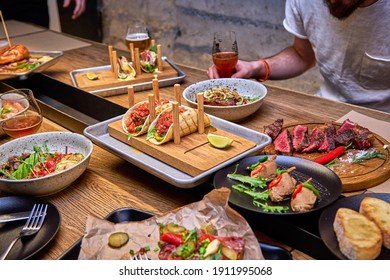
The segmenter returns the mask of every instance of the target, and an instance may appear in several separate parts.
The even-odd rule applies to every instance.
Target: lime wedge
[[[93,72],[87,72],[86,75],[89,80],[97,80],[98,78],[97,74]]]
[[[209,133],[207,136],[208,141],[213,147],[217,148],[222,149],[230,147],[233,141],[233,139],[223,136],[213,134]]]

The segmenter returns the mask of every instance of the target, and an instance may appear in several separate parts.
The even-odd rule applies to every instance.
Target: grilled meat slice
[[[282,130],[283,123],[283,119],[277,119],[274,123],[266,126],[264,126],[264,132],[272,138],[272,140],[275,140]]]
[[[371,131],[368,129],[359,125],[354,129],[355,136],[353,140],[353,142],[352,147],[356,149],[363,150],[370,148],[373,144],[375,138]]]
[[[251,171],[250,176],[256,178],[265,178],[267,182],[271,181],[275,178],[277,169],[276,156],[273,156],[264,162],[259,164],[255,169]]]
[[[314,206],[317,200],[317,197],[312,190],[310,190],[302,186],[302,190],[298,193],[297,193],[295,197],[291,199],[291,209],[295,212],[303,212],[311,210]]]
[[[342,123],[342,124],[338,130],[337,128],[334,139],[337,145],[345,146],[352,142],[352,146],[350,147],[361,150],[367,149],[371,147],[375,139],[373,134],[367,128],[363,127],[356,123],[348,119]]]
[[[293,132],[293,147],[294,151],[299,152],[300,152],[309,145],[308,126],[298,125],[294,127]]]
[[[272,202],[279,202],[284,200],[288,198],[292,193],[293,192],[295,187],[296,181],[289,173],[282,173],[282,174],[275,178],[274,180],[280,180],[277,184],[269,188],[269,196]],[[271,185],[274,181],[273,181],[269,184]],[[281,176],[280,178],[278,177]]]
[[[328,152],[336,148],[334,137],[336,129],[333,125],[330,124],[324,128],[324,140],[320,147],[317,149],[321,152]]]
[[[291,155],[293,151],[293,146],[290,131],[289,133],[288,129],[284,129],[277,137],[274,141],[274,147],[275,151],[279,154],[287,155]]]
[[[313,152],[317,151],[319,147],[320,147],[324,140],[324,133],[321,128],[315,127],[312,131],[310,135],[310,142],[308,146],[302,150],[302,152],[307,153]]]

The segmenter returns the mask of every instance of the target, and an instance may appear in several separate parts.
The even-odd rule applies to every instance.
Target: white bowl
[[[45,132],[31,135],[15,139],[0,146],[0,164],[4,164],[9,157],[33,152],[33,145],[36,144],[41,147],[45,144],[51,152],[74,153],[78,152],[84,154],[84,159],[77,164],[61,172],[56,173],[39,178],[19,180],[0,179],[0,190],[10,193],[19,195],[42,196],[53,194],[66,188],[80,176],[87,168],[93,148],[92,142],[87,138],[80,134],[68,132]]]
[[[224,78],[220,79],[206,80],[191,85],[183,90],[183,98],[188,102],[190,107],[197,108],[197,103],[196,99],[197,93],[212,89],[219,86],[228,88],[235,91],[242,96],[253,98],[259,97],[259,99],[253,102],[247,104],[231,106],[220,106],[204,105],[204,111],[209,114],[229,121],[237,122],[249,116],[254,113],[260,108],[267,93],[267,88],[262,84],[253,80],[233,78]]]

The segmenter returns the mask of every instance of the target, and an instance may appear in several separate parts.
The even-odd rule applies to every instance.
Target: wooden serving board
[[[111,136],[128,145],[154,157],[165,163],[170,165],[179,170],[192,176],[197,176],[212,168],[217,166],[230,159],[235,157],[248,150],[256,146],[256,143],[226,131],[212,127],[205,128],[205,134],[194,133],[180,138],[180,144],[176,144],[172,141],[160,145],[156,145],[146,140],[146,134],[136,137],[132,137],[129,141],[127,135],[123,130],[121,120],[110,123],[108,126],[108,132]],[[229,137],[234,140],[233,144],[227,149],[218,149],[213,147],[208,143],[207,136],[208,131],[215,134]]]
[[[116,79],[113,72],[111,70],[110,66],[102,68],[95,68],[98,70],[95,71],[91,69],[91,72],[95,73],[99,78],[95,80],[91,80],[87,78],[86,74],[88,71],[76,73],[74,77],[78,87],[84,90],[89,91],[93,91],[107,88],[111,88],[136,84],[144,83],[152,81],[156,75],[158,80],[164,79],[173,78],[178,76],[178,72],[167,62],[163,59],[163,70],[158,72],[151,73],[147,73],[143,72],[135,77],[134,79],[124,80]]]
[[[347,192],[356,191],[375,186],[385,181],[390,178],[390,149],[389,142],[380,136],[374,133],[375,139],[372,148],[384,153],[385,160],[377,158],[370,159],[365,161],[361,164],[352,163],[347,161],[357,154],[360,152],[354,149],[348,149],[337,163],[337,165],[330,168],[340,177],[342,182],[343,192]],[[287,128],[292,133],[294,127],[299,124],[309,127],[309,133],[314,127],[323,125],[325,123],[296,123],[285,125],[282,128]],[[294,152],[292,156],[304,158],[312,160],[324,154],[317,152],[311,153],[300,153]],[[269,154],[275,154],[274,145],[272,143],[264,148],[264,153]],[[341,124],[333,124],[337,127]],[[383,147],[388,144],[387,148]]]

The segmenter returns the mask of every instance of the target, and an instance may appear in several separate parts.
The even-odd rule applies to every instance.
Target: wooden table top
[[[45,248],[32,258],[37,259],[57,259],[70,247],[82,237],[87,217],[90,213],[102,218],[111,212],[123,207],[130,207],[158,214],[166,212],[201,199],[207,193],[212,190],[212,186],[205,184],[189,189],[182,189],[171,185],[153,176],[135,166],[95,145],[89,166],[83,175],[64,191],[44,198],[54,204],[58,209],[61,215],[61,226],[56,236]],[[263,126],[271,123],[278,118],[283,118],[285,123],[298,122],[320,122],[336,120],[352,110],[383,121],[390,122],[390,114],[315,97],[315,96],[268,86],[268,94],[260,110],[251,117],[239,123],[251,129],[263,132]],[[45,72],[45,75],[67,84],[72,84],[69,73],[72,70],[109,64],[107,46],[97,43],[93,43],[88,47],[66,51],[60,61]],[[207,79],[206,71],[192,68],[175,62],[185,73],[186,77],[181,85],[182,89],[194,82]],[[312,257],[290,247],[260,232],[256,231],[259,240],[285,247],[292,252],[294,259],[311,259]],[[61,125],[46,119],[40,131],[52,131],[65,130]],[[127,107],[128,100],[126,95],[106,97],[111,101]],[[173,98],[173,87],[160,88],[160,96],[167,98]],[[136,92],[135,102],[147,99],[147,94],[153,91]],[[10,138],[0,139],[0,143],[9,142]],[[6,196],[6,193],[0,193],[0,196]]]

